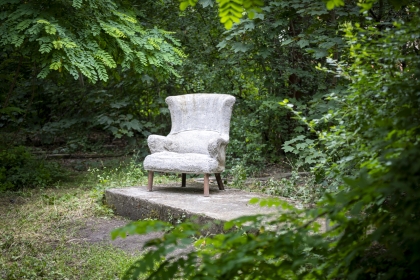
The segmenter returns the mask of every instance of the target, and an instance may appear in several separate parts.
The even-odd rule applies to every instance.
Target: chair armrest
[[[166,151],[166,149],[165,147],[167,142],[167,138],[165,136],[155,135],[149,135],[147,141],[149,148],[152,154],[154,153]]]
[[[228,143],[229,143],[229,139],[228,138],[216,137],[218,138],[213,138],[209,140],[208,149],[209,156],[216,159],[221,163],[225,164],[225,149]]]

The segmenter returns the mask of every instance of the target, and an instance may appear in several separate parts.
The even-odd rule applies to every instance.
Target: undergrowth
[[[36,158],[30,153],[29,149],[23,146],[15,146],[17,147],[0,148],[0,192],[9,190],[14,191],[24,188],[33,188],[46,187],[53,184],[69,175],[64,169],[60,167],[58,163],[50,162]]]
[[[316,184],[312,175],[306,176],[299,175],[299,173],[295,171],[291,172],[291,177],[277,180],[271,178],[265,182],[258,182],[255,187],[259,188],[264,193],[270,195],[278,196],[287,198],[307,204],[312,204],[319,200],[322,196],[325,190],[323,187],[318,184]]]
[[[244,163],[240,163],[232,167],[227,173],[230,178],[229,186],[233,188],[255,192],[287,198],[300,203],[309,204],[313,204],[320,199],[326,190],[326,188],[320,184],[317,183],[313,174],[309,172],[303,172],[305,175],[298,171],[302,169],[303,163],[301,160],[297,159],[295,163],[289,162],[291,170],[286,178],[276,178],[272,177],[267,180],[260,180],[257,178],[252,178],[257,172],[253,169],[249,169]]]
[[[1,194],[0,219],[0,249],[1,253],[0,262],[0,279],[118,279],[127,266],[134,257],[109,245],[93,244],[85,242],[78,236],[78,229],[83,226],[86,220],[93,217],[104,219],[110,217],[111,212],[96,202],[92,191],[80,186],[75,187],[58,185],[57,188],[32,190],[26,189],[20,192],[10,192]]]
[[[86,223],[90,219],[100,220],[114,218],[113,210],[102,204],[103,193],[107,188],[135,186],[143,186],[148,179],[143,173],[141,165],[134,158],[129,162],[120,164],[114,167],[92,168],[86,173],[73,174],[73,181],[58,182],[46,188],[25,188],[15,192],[7,191],[0,193],[0,279],[120,279],[127,268],[141,253],[136,256],[107,244],[85,242],[79,235],[79,231]],[[170,182],[173,178],[161,175],[156,177],[156,182],[163,183]]]
[[[133,156],[131,160],[111,166],[105,162],[90,168],[84,173],[75,173],[71,175],[72,180],[60,181],[45,187],[31,188],[22,188],[18,191],[5,191],[0,194],[0,279],[120,279],[131,263],[138,258],[141,252],[136,256],[127,253],[108,244],[90,243],[80,239],[79,232],[89,219],[106,219],[115,218],[113,211],[102,203],[105,189],[143,186],[147,185],[147,176],[137,158]],[[244,188],[247,175],[245,166],[236,166],[231,171],[233,186],[239,188]],[[290,184],[291,180],[280,182],[269,180],[265,186],[260,186],[260,191],[277,195],[286,196],[285,190],[281,191],[280,183],[285,185]],[[154,180],[156,184],[165,184],[175,181],[179,182],[177,175],[156,174]],[[293,185],[288,185],[291,190]],[[287,195],[292,196],[292,192]]]

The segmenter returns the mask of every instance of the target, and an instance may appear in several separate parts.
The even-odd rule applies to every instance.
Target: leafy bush
[[[337,106],[321,118],[307,123],[317,134],[326,159],[318,168],[323,168],[327,179],[336,179],[339,184],[336,194],[326,193],[315,209],[299,211],[283,202],[272,199],[259,201],[262,206],[283,206],[283,211],[275,216],[256,216],[239,218],[225,224],[225,230],[239,229],[227,233],[199,239],[195,243],[197,250],[188,253],[183,257],[169,255],[175,248],[188,244],[201,234],[201,228],[191,223],[183,223],[162,238],[151,241],[146,245],[153,248],[127,271],[127,279],[136,279],[139,273],[150,272],[148,279],[180,278],[187,279],[419,279],[420,241],[420,161],[420,57],[419,53],[420,37],[420,3],[412,1],[401,12],[406,17],[389,24],[367,20],[364,25],[347,23],[344,27],[349,48],[347,63],[336,63],[335,75],[351,80],[344,96],[329,94],[328,98],[336,100]],[[166,229],[170,225],[154,221],[144,221],[131,224],[114,232],[114,237],[123,236],[127,233],[141,233]],[[320,230],[321,221],[326,223],[326,230]],[[364,8],[372,4],[363,4]]]
[[[244,164],[245,163],[238,163],[238,164],[232,167],[229,171],[229,172],[232,177],[230,184],[231,187],[239,189],[243,189],[244,188],[247,177],[247,170]]]
[[[62,178],[66,174],[64,170],[60,168],[58,164],[36,159],[32,155],[28,150],[28,149],[22,146],[18,146],[0,151],[0,191],[12,190],[16,190],[27,187],[33,188],[34,187],[45,187],[50,185]]]
[[[144,176],[144,171],[142,165],[133,158],[129,163],[121,163],[116,167],[90,168],[88,169],[89,175],[89,183],[94,185],[97,184],[104,188],[108,188],[117,187],[117,188],[137,185],[144,184],[147,180],[147,176]]]
[[[288,141],[284,141],[283,148],[286,153],[292,153],[298,157],[299,161],[299,165],[310,165],[318,163],[323,163],[325,160],[325,155],[319,147],[316,147],[316,140],[310,139],[304,135],[300,135]]]
[[[283,178],[280,180],[274,180],[270,178],[266,183],[260,183],[261,188],[263,192],[270,195],[274,195],[288,198],[305,203],[315,203],[321,198],[324,193],[325,189],[322,185],[316,184],[314,181],[314,176],[304,177],[299,174],[296,170],[293,170],[290,178]]]

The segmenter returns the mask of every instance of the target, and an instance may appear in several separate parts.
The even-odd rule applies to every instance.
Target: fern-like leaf
[[[28,19],[24,20],[17,24],[16,29],[17,31],[21,31],[25,30],[30,26],[33,21],[32,19]]]
[[[126,38],[127,36],[118,28],[114,26],[107,24],[103,22],[101,22],[101,26],[104,31],[109,35],[116,38]]]
[[[53,48],[52,44],[41,44],[41,45],[39,49],[39,50],[41,54],[50,53]]]
[[[83,0],[73,0],[73,7],[77,8],[78,9],[82,7]]]
[[[146,57],[144,53],[139,51],[135,53],[137,54],[136,55],[144,66],[147,66],[148,65]]]
[[[57,30],[56,29],[54,26],[50,25],[45,25],[45,29],[46,33],[53,35],[55,34]]]
[[[133,64],[134,65],[134,69],[137,73],[142,74],[144,71],[144,65],[141,61],[137,60],[135,60]]]
[[[59,70],[62,66],[61,60],[59,61],[57,61],[50,64],[49,69],[52,70]]]
[[[23,35],[13,35],[11,41],[12,44],[16,47],[17,47],[21,46],[25,38],[25,36]]]
[[[37,76],[37,78],[43,79],[47,77],[47,76],[50,72],[50,68],[48,67],[44,67],[39,73]]]
[[[95,58],[99,60],[105,65],[110,68],[114,68],[117,66],[116,63],[110,54],[103,50],[98,50],[95,55]]]
[[[108,80],[108,75],[105,67],[104,64],[100,63],[96,63],[95,66],[95,68],[97,72],[99,79],[99,80],[106,81]]]

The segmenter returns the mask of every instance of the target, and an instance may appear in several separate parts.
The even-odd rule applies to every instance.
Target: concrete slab
[[[134,220],[150,218],[157,219],[173,223],[180,222],[192,218],[201,224],[211,224],[211,232],[221,232],[223,226],[220,222],[228,221],[239,217],[248,215],[272,213],[278,211],[278,209],[257,206],[249,204],[249,200],[254,197],[262,198],[267,196],[261,194],[251,193],[235,189],[227,189],[223,191],[218,190],[217,185],[210,185],[210,197],[203,197],[203,184],[195,182],[188,182],[185,188],[180,187],[180,183],[176,184],[159,185],[153,186],[153,192],[148,192],[146,186],[106,190],[105,197],[107,205],[114,209],[116,213]]]

